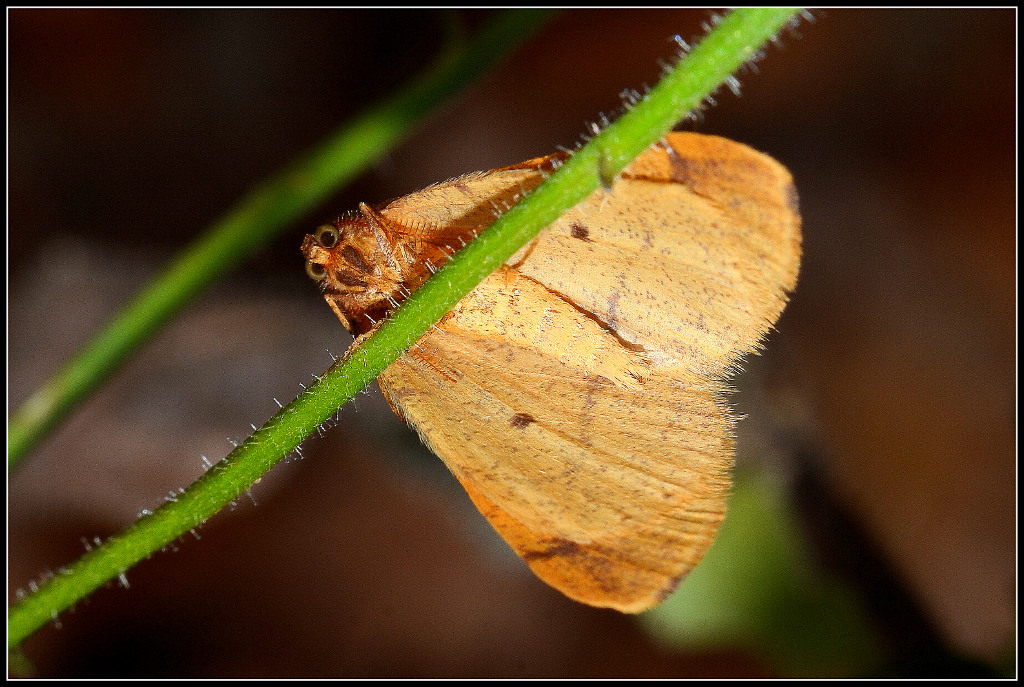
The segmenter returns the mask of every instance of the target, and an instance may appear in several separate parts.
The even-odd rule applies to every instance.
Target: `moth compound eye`
[[[323,247],[327,249],[333,248],[338,243],[340,236],[338,230],[332,225],[322,225],[315,230],[313,235],[317,242]],[[308,266],[306,271],[309,271]]]
[[[307,261],[305,265],[306,272],[310,278],[316,281],[322,281],[326,276],[326,269],[324,265],[310,261]]]

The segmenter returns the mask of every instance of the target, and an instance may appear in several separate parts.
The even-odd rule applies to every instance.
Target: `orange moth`
[[[777,320],[797,279],[801,238],[796,193],[788,170],[769,157],[725,138],[672,132],[636,159],[608,189],[599,189],[542,232],[476,288],[378,378],[391,407],[451,469],[482,513],[541,579],[575,600],[634,613],[658,604],[704,556],[724,516],[732,466],[734,418],[723,397],[728,376]],[[456,250],[495,220],[495,207],[507,207],[538,185],[564,156],[553,155],[490,171],[465,175],[393,201],[379,210],[360,204],[360,213],[320,227],[301,244],[308,271],[347,330],[365,336]]]

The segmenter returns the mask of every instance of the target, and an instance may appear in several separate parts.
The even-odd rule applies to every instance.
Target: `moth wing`
[[[494,222],[496,218],[544,180],[564,156],[556,154],[489,171],[471,173],[433,185],[425,189],[394,200],[383,209],[382,214],[403,233],[430,241],[453,241],[460,237],[473,237]]]
[[[460,303],[445,319],[379,377],[380,385],[396,410],[451,469],[483,514],[540,578],[572,598],[596,606],[636,613],[661,601],[703,556],[724,516],[732,456],[732,420],[717,397],[716,387],[697,375],[664,376],[570,304],[511,269],[501,268]],[[583,351],[565,333],[580,329],[608,350]],[[596,368],[602,359],[629,372],[622,375]]]
[[[800,222],[791,177],[785,168],[771,158],[741,144],[717,137],[674,132],[666,136],[667,146],[655,146],[637,158],[608,191],[599,190],[563,216],[508,262],[596,317],[625,340],[644,348],[655,362],[665,367],[684,366],[711,376],[722,376],[738,357],[753,350],[784,308],[787,292],[794,288],[800,259]]]

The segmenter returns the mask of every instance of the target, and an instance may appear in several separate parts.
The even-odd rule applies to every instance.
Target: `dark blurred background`
[[[1016,440],[1015,10],[901,11],[819,11],[740,77],[742,96],[724,90],[688,129],[735,138],[777,157],[795,176],[804,218],[805,257],[797,291],[761,356],[737,380],[741,460],[782,474],[820,560],[856,590],[889,648],[923,646],[978,667],[1012,665],[1016,601]],[[574,604],[536,580],[488,528],[437,459],[432,459],[374,391],[359,396],[330,429],[198,532],[126,573],[129,589],[110,584],[29,640],[24,649],[43,677],[620,677],[771,676],[764,660],[737,649],[670,650],[631,618]],[[128,11],[8,9],[9,53],[9,403],[15,407],[171,257],[250,188],[354,114],[389,93],[436,55],[449,17],[442,11]],[[200,299],[89,401],[9,479],[8,594],[77,557],[92,538],[110,536],[195,478],[277,409],[348,346],[349,338],[305,275],[298,247],[305,230],[363,201],[378,203],[461,173],[509,164],[576,143],[588,122],[618,111],[620,91],[654,83],[673,51],[672,34],[696,39],[710,14],[702,10],[564,11],[503,65],[421,127],[408,142]],[[458,10],[455,17],[473,29],[492,12]]]

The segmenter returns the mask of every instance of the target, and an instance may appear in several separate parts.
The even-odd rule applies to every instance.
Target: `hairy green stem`
[[[632,158],[653,143],[697,105],[794,16],[796,10],[751,9],[735,11],[727,17],[641,101],[572,156],[558,171],[458,254],[414,294],[378,330],[178,497],[146,516],[67,567],[11,607],[9,614],[9,647],[16,646],[39,627],[101,585],[196,526],[244,492],[268,470],[404,352],[451,307],[540,230],[624,168]]]

